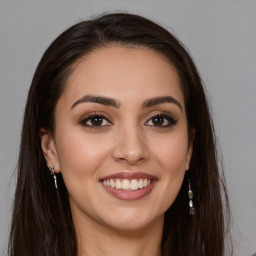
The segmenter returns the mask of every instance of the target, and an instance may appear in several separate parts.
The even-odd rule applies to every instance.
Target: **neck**
[[[82,220],[84,221],[74,221],[77,236],[78,246],[78,256],[96,256],[100,255],[117,256],[161,256],[161,242],[164,218],[163,216],[146,227],[140,229],[134,230],[117,230],[110,227],[107,227],[98,223]]]

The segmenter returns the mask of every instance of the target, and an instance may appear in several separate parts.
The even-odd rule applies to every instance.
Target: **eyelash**
[[[155,114],[152,116],[150,118],[146,123],[150,122],[149,121],[153,122],[153,119],[159,118],[163,119],[164,123],[168,122],[166,123],[168,124],[160,125],[161,126],[155,125],[151,125],[145,124],[148,126],[153,126],[158,127],[165,128],[173,126],[177,123],[177,120],[172,117],[171,115],[160,113],[156,114]]]
[[[109,126],[113,124],[105,115],[94,113],[96,114],[90,114],[81,120],[79,123],[80,124],[83,126],[93,129],[98,129],[104,126]],[[108,124],[100,125],[93,125],[92,122],[93,118],[95,120],[96,118],[100,119],[99,118],[103,120],[103,122],[107,121]],[[87,124],[90,120],[91,124]]]
[[[113,124],[105,115],[99,114],[89,114],[88,116],[82,119],[79,123],[80,124],[83,126],[93,129],[99,129],[106,126],[110,126]],[[166,114],[160,113],[152,115],[146,122],[145,125],[148,126],[153,126],[161,128],[165,128],[173,126],[177,123],[177,120],[175,119],[171,116]],[[159,125],[149,124],[151,125],[147,124],[150,122],[153,123],[153,119],[155,119],[158,118],[162,119],[163,123],[164,124],[157,126]],[[93,125],[92,122],[93,118],[95,122],[95,120],[96,118],[101,119],[103,123],[106,122],[107,122],[107,124]],[[92,124],[88,124],[89,121]],[[167,121],[167,125],[166,123]]]

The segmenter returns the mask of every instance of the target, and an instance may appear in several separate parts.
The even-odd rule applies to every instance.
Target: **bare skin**
[[[184,99],[177,73],[171,64],[161,56],[149,49],[116,47],[112,46],[96,50],[80,60],[69,80],[63,93],[57,103],[55,114],[56,128],[54,136],[45,129],[41,129],[42,147],[48,165],[54,165],[56,172],[61,172],[69,194],[69,200],[78,241],[79,256],[115,255],[134,256],[159,256],[164,218],[164,214],[174,201],[180,189],[185,173],[188,169],[194,145],[188,141],[188,135]]]
[[[117,256],[121,255],[128,256],[135,256],[144,255],[161,256],[161,248],[160,248],[162,229],[163,223],[160,222],[164,219],[160,219],[155,221],[155,223],[151,223],[151,226],[141,230],[129,231],[128,233],[125,229],[124,231],[107,228],[107,230],[104,226],[96,224],[90,225],[90,221],[82,223],[77,218],[75,224],[76,230],[81,231],[81,232],[78,236],[79,252],[79,256],[106,255]],[[83,232],[84,229],[87,232]]]

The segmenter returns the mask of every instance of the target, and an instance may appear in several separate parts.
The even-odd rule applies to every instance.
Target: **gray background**
[[[38,63],[43,52],[52,40],[67,27],[78,21],[104,12],[115,11],[127,11],[141,14],[158,22],[176,34],[189,49],[199,69],[207,88],[213,109],[216,126],[216,130],[223,153],[224,164],[233,217],[232,233],[234,237],[235,255],[247,256],[256,251],[256,100],[256,1],[242,0],[219,1],[193,0],[166,1],[146,0],[70,1],[66,0],[44,1],[0,1],[0,166],[1,170],[0,179],[0,255],[6,249],[15,177],[13,173],[16,165],[19,147],[21,125],[26,96],[35,68]]]

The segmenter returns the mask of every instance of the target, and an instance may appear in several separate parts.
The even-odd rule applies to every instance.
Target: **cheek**
[[[95,192],[96,188],[94,184],[98,184],[99,172],[102,164],[105,160],[109,150],[107,147],[109,145],[106,141],[99,137],[86,134],[82,129],[69,129],[62,132],[62,137],[57,140],[58,152],[58,156],[60,168],[64,181],[64,182],[69,194],[70,203],[73,210],[77,211],[77,207],[84,212],[91,216],[95,215],[92,209],[97,207],[93,204],[97,204],[97,200],[92,200],[91,197]],[[86,205],[83,203],[86,202]]]
[[[184,143],[184,145],[177,143],[178,144],[173,143],[170,145],[165,145],[165,147],[160,147],[157,153],[156,157],[160,167],[161,167],[162,172],[161,173],[161,177],[167,189],[179,190],[181,184],[184,177],[184,174],[186,170],[186,154],[187,150],[186,143]]]
[[[57,149],[60,169],[64,178],[67,177],[72,176],[72,178],[78,181],[82,179],[96,179],[96,171],[98,168],[100,163],[103,162],[106,155],[108,151],[107,144],[95,136],[89,136],[80,128],[73,129],[73,131],[71,127],[68,131],[63,129],[59,134],[62,134],[61,138],[56,138],[57,144]]]
[[[183,133],[176,133],[174,137],[171,135],[162,140],[158,138],[158,141],[152,141],[152,144],[155,145],[153,154],[158,166],[161,170],[160,173],[159,192],[154,202],[159,202],[159,206],[162,212],[164,212],[171,206],[178,194],[181,187],[183,181],[186,168],[187,144],[187,136],[185,132]]]
[[[188,144],[187,133],[181,131],[181,132],[170,134],[170,136],[163,137],[162,139],[160,138],[155,139],[157,140],[152,140],[151,145],[152,143],[152,148],[154,151],[153,153],[159,164],[162,168],[163,170],[167,170],[169,174],[183,171],[185,171],[186,167],[187,152],[188,148]]]

